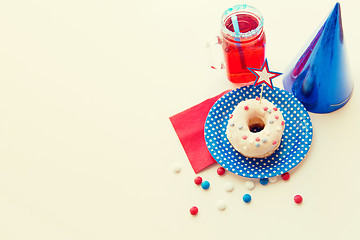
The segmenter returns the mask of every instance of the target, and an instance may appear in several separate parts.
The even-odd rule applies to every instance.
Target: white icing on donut
[[[235,108],[228,123],[226,133],[229,140],[233,147],[243,155],[247,157],[256,158],[262,158],[270,155],[279,147],[285,126],[285,123],[282,114],[272,103],[265,99],[261,99],[261,101],[254,99],[250,99],[245,101],[240,102]],[[264,128],[258,132],[253,132],[249,130],[255,126],[262,127]]]

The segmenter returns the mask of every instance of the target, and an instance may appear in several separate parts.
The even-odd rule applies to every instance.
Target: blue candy
[[[260,184],[264,185],[268,184],[269,180],[266,178],[261,178],[260,180]]]
[[[205,190],[206,190],[210,187],[210,183],[208,181],[204,181],[203,183],[202,181],[201,187]]]
[[[243,197],[243,201],[246,203],[249,203],[251,200],[251,196],[249,194],[245,194]]]

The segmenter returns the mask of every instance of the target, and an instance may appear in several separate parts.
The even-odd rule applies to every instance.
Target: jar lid
[[[240,4],[242,5],[237,5],[226,10],[222,16],[221,21],[221,28],[224,33],[232,37],[237,38],[247,38],[252,37],[260,33],[263,27],[264,21],[264,19],[261,13],[255,8],[246,4]],[[246,32],[234,33],[236,32],[231,31],[227,28],[225,24],[226,22],[230,17],[231,20],[231,16],[237,13],[246,13],[251,15],[255,17],[259,20],[258,25],[256,28]]]

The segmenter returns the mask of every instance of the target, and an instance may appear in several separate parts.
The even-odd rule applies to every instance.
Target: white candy
[[[233,184],[230,182],[226,182],[224,186],[225,190],[228,192],[232,192],[234,188]]]
[[[249,180],[245,182],[245,187],[249,190],[253,190],[255,187],[255,183],[253,181]]]
[[[222,211],[226,209],[227,205],[225,201],[221,200],[219,202],[218,200],[217,206],[220,211]]]
[[[268,178],[268,179],[270,183],[274,183],[277,182],[278,177],[276,176],[274,177],[272,177]]]
[[[174,163],[173,166],[173,171],[176,173],[180,173],[181,171],[181,165],[177,163]]]

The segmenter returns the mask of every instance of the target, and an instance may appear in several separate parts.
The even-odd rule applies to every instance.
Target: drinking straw
[[[243,54],[242,48],[240,42],[240,32],[239,26],[237,18],[237,14],[236,16],[235,14],[231,16],[231,18],[236,36],[239,36],[239,37],[235,37],[235,41],[236,41],[235,45],[237,48],[239,52],[240,58],[240,62],[243,69],[247,69],[245,61],[245,58]]]

